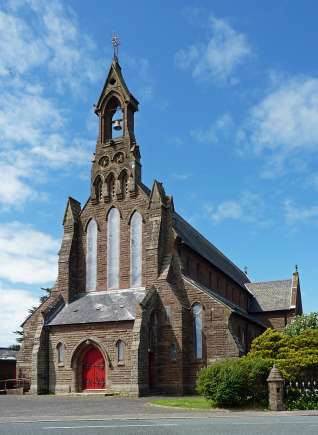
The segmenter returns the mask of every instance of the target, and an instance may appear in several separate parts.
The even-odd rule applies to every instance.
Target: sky
[[[154,179],[162,180],[167,194],[173,195],[176,210],[242,269],[246,266],[251,281],[289,279],[298,263],[305,312],[318,311],[317,258],[318,234],[318,90],[317,23],[318,5],[315,0],[271,0],[256,2],[252,0],[160,1],[141,0],[114,2],[102,0],[0,0],[0,346],[14,344],[14,333],[24,319],[30,307],[37,304],[42,288],[52,286],[57,276],[57,256],[63,232],[62,221],[68,195],[84,204],[89,196],[90,159],[95,147],[98,125],[93,109],[101,91],[112,59],[111,35],[114,31],[121,37],[119,59],[128,88],[140,102],[140,109],[136,117],[136,137],[141,149],[144,183],[150,187]]]

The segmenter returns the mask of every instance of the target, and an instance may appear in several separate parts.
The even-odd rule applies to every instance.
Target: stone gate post
[[[284,380],[280,372],[275,365],[274,365],[270,372],[270,373],[267,379],[268,384],[269,398],[269,406],[271,411],[282,411],[285,409],[284,404]]]

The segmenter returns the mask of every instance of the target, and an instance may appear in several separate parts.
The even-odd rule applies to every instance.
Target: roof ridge
[[[250,281],[247,275],[231,260],[221,251],[211,242],[194,227],[178,213],[174,210],[174,214],[179,218],[187,225],[205,242],[211,247],[217,251],[217,253],[230,263],[241,275],[242,277],[246,277],[246,283],[249,283]],[[201,255],[203,254],[198,253]]]
[[[241,307],[235,304],[234,302],[230,301],[222,296],[214,290],[194,280],[183,273],[182,274],[183,279],[184,279],[197,287],[202,291],[204,291],[210,294],[210,296],[214,297],[221,303],[226,306],[232,311],[233,311],[237,314],[241,315],[264,327],[265,325],[258,319],[257,319],[247,311],[246,311]]]
[[[292,280],[290,277],[289,279],[273,280],[263,281],[259,281],[247,282],[246,285],[261,284],[273,283],[284,282],[292,282]]]

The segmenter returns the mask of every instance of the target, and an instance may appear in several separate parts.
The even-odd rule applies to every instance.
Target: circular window
[[[110,80],[110,84],[113,85],[116,83],[116,80],[113,76]]]

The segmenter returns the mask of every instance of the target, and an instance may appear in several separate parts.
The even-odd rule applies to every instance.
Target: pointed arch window
[[[86,291],[88,292],[96,290],[97,266],[97,226],[96,222],[93,218],[89,223],[87,227],[87,232],[86,255]]]
[[[101,177],[98,176],[96,180],[95,181],[94,185],[95,191],[95,197],[97,201],[98,202],[102,201],[102,181]]]
[[[58,364],[63,364],[64,362],[64,350],[65,352],[64,344],[62,343],[58,343],[57,348],[57,356]]]
[[[124,122],[123,121],[124,116],[120,101],[114,94],[109,100],[105,108],[104,113],[103,119],[104,129],[104,140],[107,141],[113,138],[119,137],[123,135]]]
[[[115,178],[113,174],[111,173],[108,177],[106,181],[107,190],[107,194],[108,200],[114,200],[116,196],[116,187]]]
[[[139,212],[135,211],[131,219],[130,230],[130,269],[131,287],[140,287],[142,284],[142,217]]]
[[[119,364],[124,364],[125,360],[125,344],[122,340],[118,340],[116,344],[117,362]]]
[[[194,339],[195,347],[195,355],[196,359],[202,359],[203,355],[202,336],[202,307],[199,303],[195,303],[192,308],[194,320],[194,335],[195,341]]]
[[[120,187],[122,198],[124,198],[128,196],[128,175],[126,171],[123,171],[120,175],[119,179],[120,183]]]
[[[115,289],[119,288],[119,267],[120,245],[120,215],[118,209],[112,208],[108,214],[107,235],[107,284],[109,289]]]

